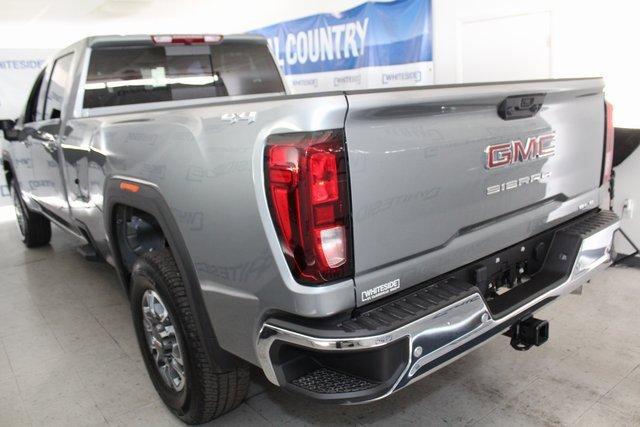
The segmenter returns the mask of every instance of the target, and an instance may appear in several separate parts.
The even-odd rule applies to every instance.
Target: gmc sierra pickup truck
[[[49,243],[52,222],[81,239],[84,257],[100,258],[114,266],[131,303],[132,318],[144,360],[153,384],[168,407],[186,423],[206,422],[240,405],[248,389],[250,364],[258,366],[272,383],[307,397],[331,403],[361,403],[379,400],[439,369],[497,335],[508,335],[512,347],[523,351],[548,339],[548,323],[533,316],[537,309],[578,288],[611,262],[612,240],[620,221],[612,212],[598,208],[608,197],[613,147],[611,109],[603,97],[603,81],[598,78],[529,81],[290,95],[265,40],[254,36],[161,36],[104,36],[85,39],[59,52],[37,78],[21,117],[0,122],[5,138],[2,147],[4,173],[12,191],[19,228],[28,248]]]

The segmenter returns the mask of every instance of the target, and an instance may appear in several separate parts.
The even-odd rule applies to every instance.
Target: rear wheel
[[[11,193],[15,210],[18,228],[22,237],[22,241],[27,247],[32,248],[43,246],[48,244],[51,239],[51,225],[49,220],[39,213],[31,211],[26,205],[22,199],[20,192],[14,179],[11,183]]]
[[[246,366],[239,366],[232,371],[222,372],[207,356],[188,301],[182,279],[172,255],[166,250],[159,250],[142,255],[134,264],[131,279],[131,305],[135,329],[145,364],[154,386],[166,405],[183,421],[190,424],[205,423],[237,407],[245,398],[249,384],[249,372]]]

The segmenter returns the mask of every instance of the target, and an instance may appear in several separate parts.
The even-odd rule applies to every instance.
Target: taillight
[[[152,38],[154,44],[161,45],[181,44],[181,45],[204,44],[217,44],[223,41],[223,35],[153,35]]]
[[[349,187],[343,132],[333,131],[283,134],[269,137],[265,153],[266,188],[271,212],[279,237],[282,249],[296,279],[302,283],[320,284],[352,275]]]
[[[613,114],[613,107],[611,103],[605,101],[605,142],[604,140],[605,148],[603,167],[603,174],[602,183],[610,182],[612,171],[614,151],[614,137]]]

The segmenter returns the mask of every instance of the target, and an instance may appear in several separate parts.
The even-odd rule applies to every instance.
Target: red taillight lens
[[[277,229],[284,254],[297,280],[303,283],[320,284],[352,275],[350,215],[348,176],[343,133],[339,131],[324,131],[322,132],[285,134],[271,136],[268,140],[265,155],[266,188],[272,216]]]
[[[605,150],[603,166],[603,183],[609,182],[611,178],[613,164],[614,148],[614,137],[613,114],[613,105],[605,101],[605,124],[606,122],[605,131]]]
[[[335,153],[327,152],[321,152],[312,154],[309,161],[311,182],[311,196],[313,204],[336,201],[339,197],[338,182],[337,159]]]

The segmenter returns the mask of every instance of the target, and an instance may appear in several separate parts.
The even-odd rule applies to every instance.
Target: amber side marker
[[[136,193],[140,190],[140,186],[136,184],[128,182],[121,182],[120,185],[120,189],[124,191],[135,193]]]

